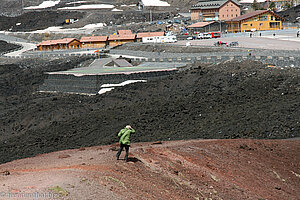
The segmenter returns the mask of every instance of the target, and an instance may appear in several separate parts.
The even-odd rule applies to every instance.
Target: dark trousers
[[[125,160],[128,161],[128,159],[129,149],[130,145],[126,145],[121,143],[120,145],[120,149],[118,151],[116,155],[117,159],[119,159],[120,155],[123,150],[124,147],[126,151]]]

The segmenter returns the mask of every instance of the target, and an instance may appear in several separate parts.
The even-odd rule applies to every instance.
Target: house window
[[[236,18],[238,16],[236,13]]]
[[[223,16],[224,18],[224,15]]]
[[[264,25],[262,24],[264,23],[260,23],[260,26]]]
[[[252,26],[252,24],[249,25]]]
[[[231,17],[233,17],[233,14],[231,14]]]

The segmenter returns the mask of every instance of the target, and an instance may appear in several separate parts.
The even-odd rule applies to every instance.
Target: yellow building
[[[253,12],[245,14],[227,21],[225,22],[228,26],[227,31],[230,32],[246,32],[255,31],[274,30],[278,30],[283,29],[282,23],[284,20],[283,18],[277,15],[271,11],[269,10],[258,10]]]

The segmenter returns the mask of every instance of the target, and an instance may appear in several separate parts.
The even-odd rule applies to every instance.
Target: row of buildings
[[[146,32],[135,34],[132,33],[131,30],[118,30],[117,34],[106,36],[95,36],[81,37],[81,39],[80,40],[75,38],[67,38],[55,40],[50,40],[42,41],[41,43],[37,44],[37,48],[42,51],[49,50],[68,49],[91,48],[104,48],[107,46],[113,47],[119,45],[130,42],[137,42],[142,41],[143,36],[144,37],[150,37],[163,36],[166,34],[163,32]]]
[[[283,28],[282,23],[284,19],[273,12],[269,10],[259,10],[247,13],[248,14],[241,15],[241,5],[239,1],[235,0],[231,0],[211,1],[203,0],[194,5],[191,9],[191,19],[195,21],[204,22],[211,22],[215,21],[221,23],[226,23],[228,26],[228,32],[240,32],[270,30],[277,30]]]

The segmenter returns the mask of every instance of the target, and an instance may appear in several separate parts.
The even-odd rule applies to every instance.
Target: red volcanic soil
[[[118,148],[117,144],[107,146],[83,147],[79,149],[68,150],[38,155],[34,157],[13,161],[0,165],[1,195],[0,199],[22,199],[31,199],[29,195],[47,195],[56,199],[108,199],[165,199],[217,199],[228,199],[235,200],[246,199],[275,200],[284,199],[295,200],[300,198],[300,140],[265,140],[231,139],[229,140],[186,140],[150,143],[132,143],[129,162],[122,160],[116,160],[115,155]]]

